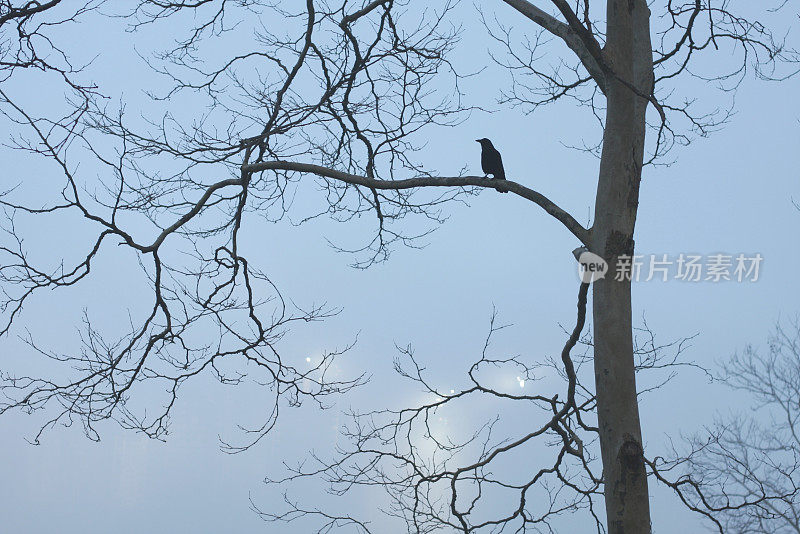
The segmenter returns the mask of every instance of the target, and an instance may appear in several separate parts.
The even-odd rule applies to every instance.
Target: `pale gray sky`
[[[480,351],[493,305],[503,321],[515,324],[498,339],[498,350],[535,358],[558,353],[565,338],[558,324],[572,325],[577,281],[571,250],[579,243],[536,206],[514,196],[486,191],[469,203],[445,208],[450,219],[428,238],[428,246],[420,250],[397,248],[388,262],[363,271],[347,267],[352,259],[329,248],[325,237],[344,244],[365,237],[360,224],[340,225],[321,219],[300,227],[253,220],[245,231],[251,260],[267,271],[285,294],[300,304],[324,301],[343,309],[338,317],[290,333],[283,352],[299,359],[348,343],[358,334],[357,346],[338,361],[343,375],[367,371],[372,382],[322,414],[310,406],[284,410],[274,434],[254,448],[237,456],[220,453],[218,437],[237,439],[236,425],[257,422],[267,397],[254,385],[231,389],[203,377],[184,388],[165,444],[108,424],[100,426],[102,441],[94,444],[83,436],[80,425],[48,431],[38,447],[26,444],[42,419],[15,413],[0,418],[0,510],[3,532],[37,533],[240,532],[296,532],[293,527],[265,524],[249,508],[248,496],[265,508],[281,494],[262,485],[263,477],[280,473],[280,460],[298,461],[310,447],[323,454],[336,439],[336,428],[345,422],[339,411],[350,406],[395,406],[412,401],[416,393],[390,372],[395,346],[411,342],[441,384],[462,384],[465,368]],[[746,80],[736,96],[737,115],[721,130],[671,154],[678,160],[669,167],[645,168],[636,238],[638,253],[761,254],[764,258],[758,283],[642,282],[634,285],[634,317],[643,316],[663,341],[699,333],[684,357],[711,367],[748,343],[762,345],[776,319],[797,313],[800,214],[790,200],[800,198],[800,137],[799,78],[780,83]],[[592,211],[598,161],[563,145],[596,140],[597,131],[586,111],[566,102],[526,115],[519,112],[475,113],[458,128],[440,130],[425,152],[433,167],[451,174],[466,166],[479,173],[479,137],[489,137],[502,152],[508,177],[544,193],[584,222]],[[58,296],[43,295],[29,305],[15,334],[30,326],[49,346],[72,347],[83,307],[112,321],[143,305],[137,286],[120,283],[129,267],[120,261],[99,265],[93,279]],[[652,456],[672,438],[698,430],[718,412],[743,408],[747,401],[707,382],[702,375],[689,369],[667,387],[645,398],[641,407],[646,451]],[[134,50],[134,35],[117,33],[120,27],[91,18],[84,25],[65,29],[71,51],[84,58],[100,53],[90,70],[110,94],[135,99],[154,82]],[[698,520],[657,487],[652,488],[655,532],[697,532]],[[49,172],[21,154],[3,150],[2,184],[35,180],[46,189]],[[40,237],[50,250],[82,243],[80,223],[43,224]],[[40,365],[13,335],[0,340],[3,369]],[[488,76],[470,82],[471,97],[488,102],[497,96],[499,79]],[[349,512],[383,522],[374,512],[381,495],[346,500]],[[460,50],[460,58],[484,56],[489,39],[470,25],[470,45]],[[322,488],[305,485],[293,494],[315,504]],[[700,85],[694,97],[713,101],[724,96]],[[49,90],[28,79],[30,93],[44,95]],[[177,113],[192,113],[181,100],[171,103]],[[473,414],[454,414],[452,424]]]

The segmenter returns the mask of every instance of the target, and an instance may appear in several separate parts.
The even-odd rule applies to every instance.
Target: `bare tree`
[[[53,27],[71,23],[96,12],[103,2],[89,2],[64,14],[60,0],[46,3],[29,2],[17,7],[4,4],[0,16],[4,37],[17,36],[19,46],[3,48],[4,87],[0,87],[0,107],[9,123],[17,126],[9,147],[48,158],[64,179],[53,195],[32,195],[21,182],[0,193],[6,221],[0,255],[0,280],[3,284],[1,335],[9,335],[26,302],[42,290],[72,287],[86,279],[102,256],[114,258],[112,243],[132,250],[153,293],[150,311],[122,326],[121,333],[105,334],[93,325],[90,311],[85,312],[81,348],[74,354],[42,347],[29,333],[23,339],[40,356],[65,365],[72,373],[54,379],[3,371],[1,388],[7,399],[0,407],[0,413],[15,409],[48,413],[34,444],[45,430],[57,424],[81,423],[90,439],[100,439],[95,424],[113,417],[124,427],[138,430],[154,438],[163,438],[182,383],[202,373],[210,374],[224,384],[237,385],[248,377],[266,385],[274,398],[260,426],[244,429],[248,437],[244,445],[223,444],[226,450],[236,451],[258,441],[275,425],[282,400],[292,407],[309,398],[324,406],[324,398],[361,384],[365,375],[344,379],[330,377],[333,359],[350,347],[327,352],[311,367],[283,360],[277,346],[289,324],[314,322],[337,312],[326,304],[300,308],[285,299],[268,277],[237,254],[236,226],[233,237],[213,238],[231,228],[229,220],[190,230],[186,224],[231,200],[224,189],[241,181],[231,178],[210,186],[192,181],[191,168],[165,179],[143,172],[135,158],[142,156],[142,139],[124,132],[108,146],[90,136],[109,134],[103,109],[96,107],[104,101],[96,86],[78,81],[88,74],[71,64],[67,53],[49,34]],[[51,258],[42,263],[32,260],[19,219],[33,216],[54,218],[65,212],[74,212],[92,224],[86,250],[71,257]],[[35,69],[62,79],[67,113],[35,114],[45,105],[25,100],[25,69]],[[77,162],[98,164],[109,180],[97,184],[76,174]],[[146,406],[129,407],[130,394],[139,388],[154,398],[152,385],[159,385],[155,411]],[[182,235],[189,252],[161,246],[174,234]],[[185,200],[199,188],[200,200]],[[173,265],[163,258],[180,256]],[[230,360],[241,359],[238,368]]]
[[[271,429],[282,397],[293,403],[349,389],[361,379],[330,382],[325,374],[329,358],[314,372],[302,372],[281,357],[276,344],[291,322],[316,320],[330,312],[324,307],[292,310],[265,274],[247,261],[241,230],[257,214],[276,220],[288,214],[293,196],[321,191],[318,210],[301,215],[302,220],[328,215],[339,222],[374,213],[375,232],[356,253],[359,267],[385,259],[394,244],[414,245],[423,232],[405,232],[398,220],[415,214],[439,223],[443,203],[488,189],[507,191],[530,201],[560,222],[576,241],[614,265],[619,256],[632,254],[642,168],[674,146],[723,122],[726,116],[698,111],[677,93],[696,57],[719,50],[737,57],[727,70],[704,75],[732,88],[749,71],[772,78],[774,65],[796,58],[762,23],[732,11],[727,2],[666,0],[650,7],[644,0],[607,0],[604,10],[585,2],[551,1],[549,12],[525,0],[504,0],[534,38],[517,43],[508,29],[485,18],[488,32],[509,52],[499,59],[513,76],[500,101],[529,110],[568,96],[587,107],[603,126],[593,226],[587,228],[549,198],[518,182],[464,175],[440,176],[416,156],[424,138],[438,126],[455,126],[478,107],[459,90],[463,77],[449,60],[459,37],[457,5],[446,0],[434,5],[393,0],[306,2],[304,7],[255,0],[139,1],[126,16],[132,31],[155,23],[186,31],[174,47],[151,59],[153,68],[171,80],[171,89],[153,96],[147,124],[96,98],[88,98],[77,122],[48,119],[2,94],[6,116],[26,131],[15,147],[46,157],[64,179],[55,199],[36,205],[14,190],[3,195],[8,243],[2,246],[3,333],[9,333],[30,295],[82,282],[102,255],[124,249],[137,259],[153,293],[150,311],[132,319],[127,333],[108,339],[87,321],[82,352],[68,355],[28,342],[42,354],[74,369],[67,381],[3,373],[4,411],[52,409],[45,426],[78,418],[93,436],[96,421],[112,418],[155,437],[162,436],[181,383],[204,371],[234,384],[243,378],[244,368],[227,363],[239,359],[275,389],[274,407],[244,449]],[[515,447],[480,439],[484,461],[437,473],[433,482],[449,481],[450,491],[432,512],[417,506],[419,495],[396,511],[419,529],[437,528],[439,522],[465,532],[488,530],[521,518],[523,529],[556,511],[588,506],[600,529],[604,528],[591,497],[602,492],[608,533],[650,532],[648,488],[639,417],[630,281],[609,277],[594,284],[592,304],[594,387],[581,398],[569,355],[583,326],[588,287],[580,286],[578,321],[560,359],[568,390],[563,397],[522,396],[553,412],[549,422],[530,431],[522,441],[554,435],[561,445],[554,465],[511,487],[521,495],[519,509],[505,517],[473,522],[471,516],[482,494],[461,501],[458,481],[477,484],[486,462]],[[26,250],[18,217],[53,217],[67,213],[80,216],[93,230],[82,255],[41,266]],[[558,492],[543,481],[550,475],[579,496],[534,514],[527,510],[529,487]],[[155,417],[131,409],[127,403],[136,387],[153,382],[167,385],[168,394]],[[581,432],[596,434],[602,470],[590,469]],[[197,114],[187,121],[170,113],[169,102],[177,97],[196,106]],[[79,174],[75,162],[93,161],[103,172],[99,188],[94,173]],[[579,462],[581,482],[559,468],[569,457]],[[535,59],[546,52],[562,64],[549,72]],[[517,363],[483,356],[474,367]],[[648,154],[645,143],[650,108],[654,134]],[[414,469],[417,464],[398,451],[394,460]],[[417,364],[405,373],[425,383]],[[474,391],[494,395],[474,376]],[[250,31],[253,38],[245,43],[230,39]],[[583,420],[583,411],[596,413],[596,424]],[[410,413],[424,416],[435,404]],[[218,52],[228,46],[232,51],[221,60]],[[367,465],[357,474],[371,476]]]
[[[384,512],[405,524],[408,532],[490,532],[507,530],[553,533],[579,529],[608,532],[602,512],[604,497],[595,394],[592,383],[594,342],[591,333],[580,334],[585,324],[588,283],[579,288],[576,323],[557,359],[538,355],[496,356],[492,341],[511,325],[500,324],[493,313],[488,334],[478,357],[467,368],[467,387],[445,390],[411,347],[400,347],[395,370],[427,394],[425,403],[351,413],[351,423],[343,429],[344,442],[333,456],[316,454],[296,464],[286,463],[286,474],[266,481],[284,491],[284,510],[253,503],[253,509],[269,522],[299,523],[304,530],[350,526],[361,532],[373,532],[367,519],[333,514],[323,508],[308,506],[289,497],[292,484],[306,479],[321,481],[335,497],[347,497],[357,488],[384,488],[390,503]],[[750,475],[759,492],[731,492],[721,469],[717,477],[704,477],[697,465],[710,440],[687,451],[672,450],[668,457],[644,458],[650,476],[672,490],[688,509],[703,516],[718,532],[727,533],[728,516],[781,507],[794,498],[796,490],[768,483],[776,476],[765,467]],[[682,357],[694,336],[661,344],[644,318],[641,326],[634,329],[634,358],[640,398],[673,380],[681,368],[693,368],[712,378],[708,370]],[[497,381],[496,376],[516,375],[521,389],[516,393]],[[448,421],[455,421],[458,431],[447,428]]]
[[[704,433],[696,435],[691,441],[689,450],[679,453],[681,460],[666,462],[658,467],[684,470],[684,475],[674,485],[681,493],[686,502],[697,504],[702,497],[704,505],[724,511],[718,515],[725,533],[738,534],[752,533],[779,534],[800,532],[800,442],[798,438],[798,419],[800,415],[800,321],[796,318],[785,325],[777,324],[764,351],[750,345],[725,363],[722,378],[745,402],[740,403],[746,409],[719,416],[717,422]],[[754,504],[750,506],[730,506],[744,501]]]

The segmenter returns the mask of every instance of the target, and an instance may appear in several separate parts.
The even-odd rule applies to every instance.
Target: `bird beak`
[[[480,140],[478,139],[474,140],[477,142],[480,142]]]

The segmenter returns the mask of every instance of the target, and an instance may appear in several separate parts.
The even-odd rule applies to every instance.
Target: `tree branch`
[[[595,81],[602,92],[605,93],[606,81],[606,75],[603,67],[604,63],[599,45],[592,35],[580,23],[576,17],[574,18],[581,30],[578,30],[570,24],[562,22],[546,12],[535,6],[526,0],[502,0],[508,5],[547,31],[563,40],[568,47],[576,54],[587,71]]]
[[[351,184],[382,190],[402,190],[423,187],[460,187],[473,186],[490,188],[512,192],[535,203],[560,222],[584,244],[588,246],[590,231],[581,225],[574,217],[543,195],[518,183],[507,180],[499,180],[476,176],[430,177],[419,177],[400,180],[385,180],[356,175],[314,164],[278,160],[262,162],[242,166],[242,173],[251,173],[269,170],[282,170],[313,174]]]

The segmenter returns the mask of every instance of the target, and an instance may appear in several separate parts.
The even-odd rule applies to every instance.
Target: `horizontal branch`
[[[278,160],[261,162],[242,166],[242,172],[247,174],[269,170],[293,171],[312,174],[351,184],[379,190],[401,190],[425,187],[463,187],[470,186],[483,187],[512,192],[535,203],[560,222],[585,245],[589,246],[589,231],[578,222],[574,217],[543,195],[516,182],[476,176],[430,177],[419,177],[400,180],[383,180],[352,174],[313,164]]]

